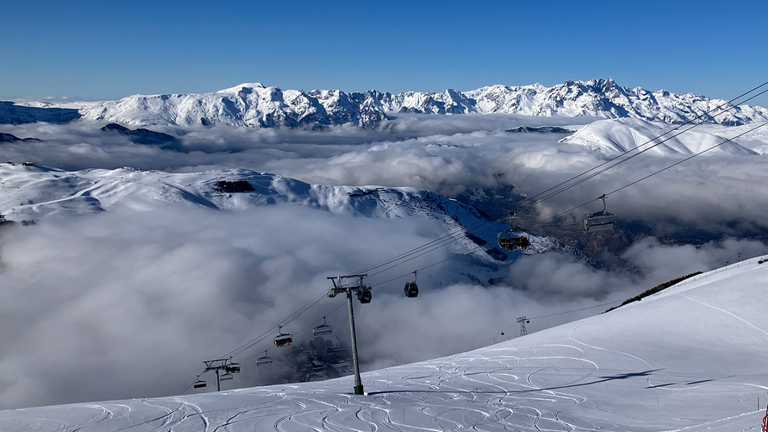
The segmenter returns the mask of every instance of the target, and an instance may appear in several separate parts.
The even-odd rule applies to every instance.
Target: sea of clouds
[[[0,408],[180,394],[202,370],[202,360],[217,358],[255,338],[322,293],[329,285],[326,276],[355,272],[443,236],[433,223],[417,218],[385,220],[336,215],[295,205],[279,205],[234,212],[163,205],[151,211],[123,208],[97,215],[49,218],[31,226],[0,229],[0,347]],[[637,242],[619,257],[641,271],[633,274],[597,269],[561,251],[525,257],[502,269],[496,284],[442,283],[459,267],[443,248],[374,278],[374,301],[356,307],[361,358],[369,369],[448,355],[514,336],[518,329],[499,334],[520,316],[538,317],[620,301],[660,283],[694,271],[711,269],[742,258],[768,253],[762,241],[738,238],[741,232],[768,228],[764,216],[768,207],[768,166],[763,156],[701,156],[610,197],[609,208],[623,220],[641,221],[669,231],[682,227],[722,234],[726,240],[696,246],[663,244],[651,236]],[[475,188],[512,185],[532,195],[607,160],[608,156],[558,141],[562,134],[511,134],[503,130],[522,125],[579,127],[592,119],[503,116],[403,116],[381,131],[339,127],[325,131],[253,130],[220,127],[161,131],[179,136],[180,144],[173,149],[132,143],[128,138],[99,131],[102,122],[77,121],[64,125],[32,124],[0,127],[0,132],[41,139],[0,145],[0,160],[29,161],[68,170],[126,167],[182,172],[238,167],[275,173],[318,184],[408,186],[435,190],[449,196]],[[545,217],[619,187],[677,161],[679,157],[641,157],[537,206]],[[285,327],[300,339],[325,315],[343,336],[346,316],[342,298],[325,300]],[[227,386],[246,386],[269,382],[251,358],[269,347],[269,338],[242,354],[244,372]],[[608,306],[531,320],[530,332],[600,312]],[[401,295],[406,278],[384,281],[442,261],[418,274],[422,293],[414,300]]]

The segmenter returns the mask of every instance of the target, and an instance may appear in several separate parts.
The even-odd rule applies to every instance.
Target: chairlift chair
[[[235,377],[230,373],[226,373],[220,377],[219,380],[220,381],[228,381],[233,379]]]
[[[530,246],[530,241],[527,236],[516,235],[513,227],[512,220],[515,216],[515,212],[509,211],[508,224],[510,225],[510,229],[504,231],[497,234],[497,243],[500,248],[512,251],[520,249],[523,250]]]
[[[585,216],[583,232],[589,232],[609,230],[614,228],[616,221],[616,216],[611,213],[606,211],[606,202],[605,204],[606,195],[604,194],[597,198],[603,201],[603,210]]]
[[[357,294],[358,300],[359,300],[361,304],[366,304],[371,302],[372,298],[371,290],[370,287],[366,287],[362,286],[358,291]]]
[[[198,376],[193,386],[195,389],[208,387],[207,386],[207,382],[203,380],[200,379],[199,376]]]
[[[417,283],[416,284],[417,271],[412,272],[415,276],[415,280],[412,282],[406,282],[404,289],[404,293],[406,297],[410,298],[414,298],[418,296],[419,289]]]
[[[257,363],[256,361],[257,366],[263,365],[270,364],[272,363],[272,359],[268,356],[267,351],[266,349],[265,352],[264,356],[257,358]]]
[[[281,330],[282,326],[279,326],[279,335],[274,338],[274,345],[277,347],[281,347],[289,345],[293,342],[292,335],[290,334],[283,334]]]
[[[239,363],[230,363],[224,367],[227,374],[238,373],[242,370]]]
[[[323,318],[324,321],[322,325],[318,326],[313,329],[313,334],[314,336],[318,336],[332,333],[332,326],[328,325],[327,322],[325,315]]]

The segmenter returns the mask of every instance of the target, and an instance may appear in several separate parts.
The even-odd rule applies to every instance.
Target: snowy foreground
[[[467,353],[363,374],[366,396],[353,396],[351,376],[329,381],[246,389],[184,396],[33,408],[0,412],[0,431],[242,431],[265,430],[290,431],[382,431],[496,430],[721,431],[759,430],[768,382],[768,324],[765,317],[765,286],[768,281],[768,263],[760,265],[757,258],[687,280],[658,294],[609,313],[578,321]]]

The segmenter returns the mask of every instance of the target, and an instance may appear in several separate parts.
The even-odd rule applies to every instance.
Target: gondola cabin
[[[369,289],[360,289],[357,293],[358,300],[363,304],[366,304],[371,302],[372,298],[371,290]]]
[[[418,296],[419,290],[416,282],[406,282],[404,289],[404,293],[406,297],[410,298],[414,298]]]

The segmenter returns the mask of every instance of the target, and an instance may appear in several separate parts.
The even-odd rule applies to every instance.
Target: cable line
[[[658,142],[642,150],[640,148],[716,111],[724,110],[712,116],[724,114],[749,101],[767,92],[767,89],[733,106],[733,102],[767,85],[766,82],[720,105],[634,148],[539,193],[526,198],[514,204],[521,206],[531,202],[535,205],[573,188],[673,138],[696,127],[702,123],[696,124],[672,136]],[[370,276],[378,275],[457,241],[467,233],[471,233],[483,226],[500,221],[501,219],[482,221],[470,227],[459,227],[436,239],[355,273],[362,273],[386,267]],[[766,125],[765,123],[726,140],[716,145],[605,194],[607,196],[617,192],[682,163]],[[223,357],[231,357],[239,355],[268,338],[270,333],[281,325],[275,325],[260,335]],[[325,289],[318,296],[280,322],[283,326],[293,321],[325,299]],[[468,254],[482,247],[477,246],[462,254],[454,255],[418,270],[423,270],[454,258]],[[594,199],[540,222],[545,222],[598,200]],[[597,305],[591,307],[533,318],[540,318],[569,313],[601,306]],[[376,284],[380,285],[412,274],[410,273]],[[726,109],[722,108],[731,105]]]
[[[542,192],[519,201],[516,205],[524,205],[533,200],[533,205],[543,202],[585,182],[641,154],[690,130],[700,124],[696,124],[670,137],[644,149],[635,154],[628,156],[627,155],[639,149],[643,146],[693,121],[690,120],[682,125],[650,140],[597,166]],[[416,257],[424,255],[423,251],[430,252],[452,243],[463,237],[465,232],[471,233],[485,225],[492,223],[499,223],[503,218],[495,220],[487,220],[466,228],[462,227],[439,238],[385,261],[362,270],[364,273],[391,264],[387,269],[391,269],[411,260]],[[747,94],[768,84],[768,81],[708,112],[708,113],[716,110]],[[768,92],[767,89],[716,115],[723,114],[748,101]],[[578,178],[622,157],[626,158],[591,174],[585,178]],[[575,179],[580,179],[575,182],[567,185],[555,191],[552,190]],[[581,207],[595,201],[595,199],[574,208]],[[393,264],[401,260],[405,260],[401,263]],[[535,197],[545,195],[539,199]],[[696,118],[701,118],[702,114]]]
[[[606,306],[615,304],[623,302],[625,300],[619,300],[617,301],[609,302],[591,306],[587,307],[570,310],[556,313],[527,318],[528,320],[545,318],[567,314]],[[481,342],[478,346],[477,345],[474,349],[480,348],[487,342],[495,338],[497,336],[493,336]],[[511,329],[518,324],[517,322],[502,330],[502,333]]]
[[[768,88],[735,105],[732,102],[767,85],[768,81],[734,98],[703,114],[699,115],[675,128],[649,140],[629,151],[621,154],[605,162],[540,193],[526,198],[515,205],[522,205],[534,200],[533,205],[540,203],[564,192],[587,181],[664,143],[700,125],[696,124],[678,133],[640,151],[635,154],[627,155],[638,150],[643,146],[656,140],[698,119],[702,118],[704,114],[708,114],[721,109],[729,104],[731,106],[715,116],[724,114],[757,97],[768,92]],[[493,221],[484,221],[468,228],[454,231],[428,243],[375,266],[368,267],[365,271],[369,271],[390,264],[394,263],[407,257],[412,257],[400,263],[389,266],[386,270],[396,267],[434,250],[452,243],[463,237],[463,233],[458,236],[458,231],[472,232],[481,227],[493,222],[498,222],[503,219]],[[623,159],[584,178],[578,178],[623,157]],[[594,199],[571,209],[569,211],[582,207],[598,199]],[[576,179],[580,179],[575,182],[567,185],[555,191],[552,190]],[[727,140],[729,141],[745,134],[744,133]],[[543,195],[543,198],[535,198]],[[540,223],[550,220],[550,218]],[[419,253],[425,250],[425,253]]]
[[[626,152],[620,154],[582,173],[547,189],[537,194],[527,197],[517,204],[527,203],[525,201],[535,200],[539,202],[538,197],[548,193],[553,190],[608,164],[638,150],[643,146],[652,142],[668,134],[700,119],[704,116],[721,109],[725,106],[730,105],[731,107],[720,113],[715,114],[715,116],[726,113],[738,106],[743,104],[767,92],[767,89],[735,105],[731,104],[738,99],[763,87],[768,85],[768,80],[746,92],[706,112],[691,119],[668,131],[645,142]],[[668,140],[667,139],[643,151],[643,152],[660,144]],[[700,125],[700,124],[694,124],[694,127]],[[687,128],[684,132],[693,128]]]
[[[672,168],[720,146],[726,143],[731,142],[735,139],[745,135],[762,127],[768,125],[768,121],[730,138],[721,137],[723,141],[715,145],[676,162],[670,165],[629,183],[605,194],[607,196],[611,195],[636,184],[660,173]],[[571,208],[563,212],[557,214],[541,222],[543,223],[556,218],[598,200],[598,198],[594,199],[582,204]]]

